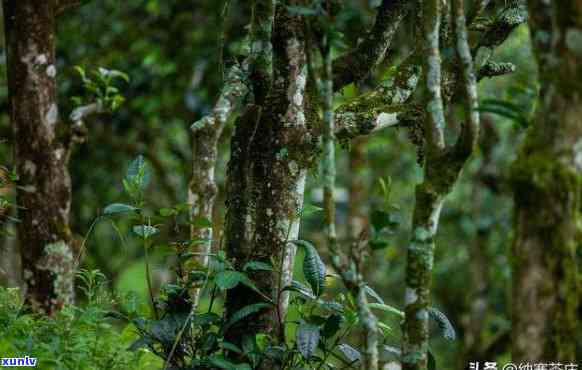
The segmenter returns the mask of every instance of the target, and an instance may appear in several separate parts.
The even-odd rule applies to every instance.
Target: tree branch
[[[508,62],[499,62],[489,61],[480,68],[477,77],[477,81],[481,81],[482,79],[487,77],[490,78],[504,75],[514,73],[517,67],[512,63]]]
[[[89,1],[87,0],[55,0],[55,13],[57,16],[72,8],[80,6],[85,2]]]
[[[420,78],[423,60],[418,52],[410,55],[398,68],[394,80],[386,84],[382,84],[374,90],[340,106],[336,110],[336,137],[342,141],[350,140],[356,137],[373,133],[383,128],[401,125],[406,115],[406,123],[409,124],[408,112],[420,103],[417,99],[408,101],[416,89]],[[482,36],[475,42],[474,53],[482,46],[486,46],[491,50],[501,44],[518,25],[523,23],[527,18],[527,14],[520,1],[505,8],[494,22],[484,28]],[[495,77],[515,72],[515,66],[510,63],[498,63],[489,61],[487,57],[480,65],[477,82],[486,77]],[[497,33],[493,32],[498,26]]]
[[[453,28],[456,44],[456,51],[460,64],[462,80],[465,91],[465,113],[468,122],[463,125],[460,137],[456,145],[458,152],[465,154],[466,158],[472,153],[474,148],[477,143],[479,130],[479,120],[477,88],[477,84],[470,47],[469,46],[463,0],[452,0],[452,8],[454,19]]]
[[[419,53],[413,53],[398,67],[393,80],[381,85],[376,89],[366,94],[363,94],[353,101],[344,104],[336,109],[336,127],[335,134],[338,139],[343,141],[352,139],[361,135],[366,135],[386,127],[397,125],[399,121],[399,115],[407,110],[405,104],[416,89],[421,73],[421,59]]]
[[[334,78],[333,82],[335,91],[339,90],[343,87],[355,81],[363,79],[384,57],[402,20],[408,12],[410,0],[383,0],[376,17],[375,23],[366,38],[353,50],[335,60],[333,64]]]
[[[218,99],[210,115],[206,116],[192,124],[190,128],[193,133],[210,128],[217,130],[217,136],[219,136],[229,118],[245,97],[249,91],[246,73],[242,67],[235,63],[228,71]]]

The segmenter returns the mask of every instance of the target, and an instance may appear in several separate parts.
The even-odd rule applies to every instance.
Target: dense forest
[[[577,369],[582,366],[582,142],[582,0],[3,0],[1,9],[0,68],[0,367],[32,366],[44,369],[306,369],[418,370],[441,369]]]

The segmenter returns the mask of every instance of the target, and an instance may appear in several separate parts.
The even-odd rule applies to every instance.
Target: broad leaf
[[[353,363],[361,360],[361,355],[359,351],[348,344],[344,343],[338,345],[338,349],[346,358],[351,363]]]
[[[249,261],[244,265],[243,270],[244,271],[250,270],[261,271],[272,271],[273,267],[268,263],[257,261]]]
[[[309,242],[302,240],[295,240],[294,243],[299,246],[304,248],[304,252],[303,270],[306,280],[310,284],[313,291],[316,296],[320,296],[323,292],[325,285],[326,267],[314,246]]]
[[[226,270],[227,271],[222,271],[217,274],[215,280],[217,286],[223,290],[231,289],[238,285],[241,281],[241,273],[236,271],[232,271]]]
[[[322,333],[324,337],[329,338],[333,337],[339,330],[342,322],[343,320],[342,316],[341,316],[337,314],[331,314],[327,319],[324,324]]]
[[[257,303],[255,304],[249,305],[242,308],[234,313],[229,320],[222,329],[224,333],[233,325],[245,318],[260,311],[265,308],[270,307],[270,304],[264,303]]]
[[[311,289],[303,284],[295,280],[293,280],[290,285],[285,287],[282,291],[290,291],[299,293],[303,297],[311,300],[316,299],[316,298]]]
[[[309,324],[303,323],[297,328],[296,337],[296,343],[299,351],[305,359],[311,358],[314,354],[318,344],[321,335],[319,327]]]

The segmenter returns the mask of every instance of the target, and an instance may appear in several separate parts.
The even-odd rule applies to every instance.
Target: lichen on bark
[[[38,311],[52,314],[72,300],[72,274],[55,275],[52,271],[68,271],[67,258],[49,259],[52,263],[43,266],[41,262],[48,251],[50,256],[55,245],[61,246],[61,256],[72,254],[73,239],[69,227],[69,215],[71,199],[71,181],[67,167],[70,150],[67,146],[69,130],[59,118],[56,94],[55,45],[55,16],[52,2],[39,2],[31,0],[3,1],[5,22],[10,119],[15,141],[15,153],[16,169],[20,179],[16,199],[19,209],[18,235],[23,268],[27,302]]]

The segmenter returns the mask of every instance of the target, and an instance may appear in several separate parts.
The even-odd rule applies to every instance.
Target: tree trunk
[[[423,14],[426,85],[426,101],[425,138],[426,156],[424,166],[424,181],[416,187],[411,241],[408,246],[406,263],[405,318],[403,326],[403,345],[402,368],[408,370],[426,370],[428,365],[429,328],[428,311],[430,304],[431,283],[434,258],[435,240],[441,212],[446,196],[451,192],[466,161],[472,153],[478,139],[479,125],[479,115],[477,111],[477,97],[476,80],[471,53],[469,48],[464,10],[464,0],[453,0],[451,5],[453,17],[453,33],[455,37],[457,55],[460,66],[464,96],[466,122],[461,127],[461,132],[454,146],[447,146],[445,142],[445,123],[443,99],[441,93],[442,71],[439,39],[442,11],[440,0],[426,0],[423,5]]]
[[[262,92],[254,97],[256,105],[250,105],[238,121],[232,144],[227,179],[227,210],[225,236],[227,253],[239,269],[250,260],[268,262],[274,261],[276,268],[282,266],[282,277],[276,272],[265,271],[255,272],[251,277],[260,290],[274,299],[282,286],[288,283],[295,250],[287,240],[297,239],[299,228],[299,212],[302,207],[306,173],[315,149],[309,127],[310,118],[306,91],[307,69],[303,38],[299,18],[288,13],[283,5],[277,11],[273,39],[273,85],[265,95],[266,84],[256,81],[254,89]],[[284,318],[286,302],[284,296],[277,306],[259,313],[235,326],[226,335],[234,343],[240,342],[243,333],[250,335],[260,332],[280,337],[284,334],[279,329],[280,320]],[[244,306],[265,300],[252,291],[242,285],[228,291],[226,303],[228,317]],[[264,72],[254,75],[265,76]]]
[[[17,203],[20,208],[18,230],[27,300],[35,310],[51,314],[73,300],[73,266],[72,239],[69,227],[69,214],[71,198],[71,182],[67,168],[68,152],[60,140],[59,114],[56,97],[55,38],[55,21],[54,10],[50,1],[21,0],[4,0],[4,9],[11,125],[15,142],[15,159],[18,176]]]
[[[577,282],[576,249],[580,247],[580,217],[582,185],[582,2],[575,0],[555,2],[531,0],[529,4],[531,36],[540,71],[541,93],[537,115],[512,170],[512,179],[515,203],[515,238],[513,246],[513,272],[512,353],[514,362],[576,361],[577,310],[579,298],[579,288]]]

